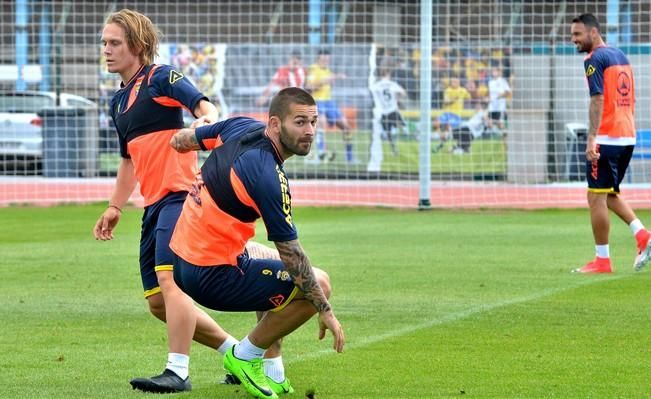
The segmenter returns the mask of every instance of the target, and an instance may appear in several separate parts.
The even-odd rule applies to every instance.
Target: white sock
[[[641,230],[644,229],[644,225],[642,223],[639,219],[634,219],[629,225],[630,229],[632,232],[634,236]]]
[[[183,380],[187,379],[189,374],[189,356],[184,354],[176,353],[168,353],[168,359],[167,363],[166,368],[172,371],[179,376]]]
[[[219,353],[224,354],[233,346],[239,343],[239,341],[230,335],[229,334],[225,341],[221,344],[217,350]]]
[[[600,258],[609,258],[609,246],[610,245],[607,244],[603,245],[595,245],[596,252],[596,256]]]
[[[263,360],[264,374],[270,378],[274,381],[278,383],[282,383],[285,379],[284,366],[282,360],[282,355],[274,358],[264,358]]]
[[[252,344],[247,336],[234,347],[234,355],[239,359],[248,361],[257,358],[262,358],[265,350],[256,346]]]

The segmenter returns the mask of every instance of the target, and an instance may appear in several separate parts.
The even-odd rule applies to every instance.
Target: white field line
[[[578,283],[565,287],[552,288],[544,290],[522,297],[509,299],[489,304],[476,306],[460,312],[453,313],[418,324],[406,326],[398,329],[345,343],[344,353],[351,350],[368,346],[373,344],[407,335],[417,331],[435,326],[453,322],[473,316],[513,305],[534,301],[560,293],[584,286],[604,282],[616,280],[632,276],[629,274],[608,277],[608,279],[596,279],[595,276],[587,276],[577,275]],[[330,346],[328,349],[322,349],[294,357],[290,356],[286,363],[289,364],[301,361],[314,359],[327,355],[336,354]],[[324,340],[332,342],[332,336],[328,330]]]

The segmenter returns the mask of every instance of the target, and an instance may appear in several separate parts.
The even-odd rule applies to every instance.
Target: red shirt
[[[305,68],[302,67],[292,68],[291,69],[287,66],[282,66],[277,70],[272,79],[273,83],[281,88],[292,87],[304,88],[306,73]]]

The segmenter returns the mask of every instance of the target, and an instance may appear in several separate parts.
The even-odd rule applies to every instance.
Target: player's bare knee
[[[165,305],[162,294],[156,294],[147,298],[150,312],[153,315],[160,320],[164,322],[166,321],[166,310]]]
[[[315,275],[320,286],[326,297],[327,298],[329,298],[331,293],[331,285],[329,275],[324,271],[320,269],[316,268],[314,268]]]
[[[173,273],[169,271],[165,271],[163,272],[157,272],[157,277],[159,285],[162,291],[164,292],[168,291],[168,292],[176,287],[176,284],[174,280]]]

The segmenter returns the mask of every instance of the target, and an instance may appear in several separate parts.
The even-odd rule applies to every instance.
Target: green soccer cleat
[[[291,394],[294,392],[294,388],[292,387],[290,382],[288,378],[285,378],[283,382],[282,383],[278,383],[274,381],[274,380],[267,376],[267,382],[270,387],[275,393],[279,395],[282,394]]]
[[[232,374],[239,379],[246,390],[255,397],[261,399],[278,399],[278,395],[272,390],[268,383],[267,379],[264,374],[262,359],[253,359],[250,361],[239,359],[234,355],[234,345],[224,356],[224,369]]]

